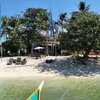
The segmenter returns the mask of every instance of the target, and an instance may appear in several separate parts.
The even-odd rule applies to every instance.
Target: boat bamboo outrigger
[[[40,100],[40,93],[41,93],[44,82],[43,80],[40,85],[32,94],[33,95],[31,95],[26,99],[29,100]]]

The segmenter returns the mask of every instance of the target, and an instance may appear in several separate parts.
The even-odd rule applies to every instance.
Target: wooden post
[[[48,56],[48,31],[46,31],[46,56]]]
[[[56,55],[56,35],[54,38],[55,50],[55,57]]]
[[[2,42],[0,40],[0,42],[1,50],[0,48],[1,56],[1,64],[2,62]]]

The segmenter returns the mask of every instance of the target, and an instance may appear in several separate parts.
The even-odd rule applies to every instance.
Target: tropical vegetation
[[[77,51],[77,54],[81,52],[85,57],[89,51],[93,50],[97,51],[96,50],[100,49],[100,15],[89,10],[90,6],[91,5],[86,5],[86,3],[82,1],[79,4],[78,9],[80,10],[76,11],[73,11],[70,18],[67,17],[67,13],[65,12],[61,13],[57,21],[53,21],[56,31],[58,34],[57,40],[60,41],[60,48],[66,50],[71,53],[76,53]],[[45,39],[45,35],[44,37],[42,33],[45,31],[47,33],[50,29],[50,22],[49,24],[50,16],[49,18],[50,14],[47,10],[48,9],[36,8],[29,8],[22,14],[24,15],[13,16],[9,17],[5,16],[2,17],[2,27],[3,31],[2,32],[2,36],[6,35],[6,39],[7,41],[3,44],[5,49],[13,52],[17,52],[19,49],[23,48],[27,48],[29,54],[31,51],[33,43],[34,45],[34,46],[39,44],[43,42]],[[59,31],[58,29],[59,27]],[[11,49],[12,48],[14,49]]]

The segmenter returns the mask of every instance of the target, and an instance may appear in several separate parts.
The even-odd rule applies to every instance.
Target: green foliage
[[[7,34],[8,29],[7,31],[8,25],[8,21],[9,21],[8,17],[4,16],[3,18],[2,16],[2,27],[3,31],[2,32],[2,37],[6,32]]]
[[[67,34],[66,32],[60,32],[58,38],[58,39],[60,42],[61,48],[65,50],[68,50],[67,45],[68,47],[68,42],[64,42],[67,41],[67,37],[68,39]]]
[[[78,54],[81,50],[84,53],[86,53],[90,51],[91,50],[95,50],[99,48],[100,42],[100,15],[90,12],[84,8],[86,7],[86,6],[82,4],[83,5],[79,5],[84,7],[82,9],[81,7],[81,12],[73,12],[71,18],[69,19],[65,22],[64,21],[64,26],[63,24],[64,28],[68,31],[67,32],[63,32],[59,34],[59,39],[61,43],[61,46],[64,50],[64,48],[71,51],[72,52],[78,52]]]
[[[91,5],[86,6],[85,2],[81,1],[79,4],[79,10],[83,12],[84,11],[88,11],[90,6]]]
[[[18,31],[19,33],[19,29],[21,22],[20,24],[20,19],[16,17],[13,17],[13,16],[9,18],[8,28],[8,32],[9,36],[13,37],[12,38],[16,36],[17,34]]]
[[[67,17],[67,13],[61,13],[59,16],[59,20],[56,22],[54,21],[55,26],[54,27],[57,33],[58,31],[58,26],[59,26],[63,29],[61,30],[63,31],[59,32],[58,41],[60,41],[60,45],[62,49],[64,49],[68,50],[72,52],[78,52],[82,51],[83,52],[87,52],[91,50],[95,50],[100,48],[100,34],[99,36],[100,30],[100,15],[90,12],[89,11],[89,5],[87,6],[84,1],[83,3],[82,0],[79,4],[79,11],[72,12],[72,16],[68,19]],[[44,41],[44,37],[42,36],[41,32],[46,31],[46,32],[50,29],[49,20],[49,14],[46,9],[38,8],[27,8],[22,17],[18,16],[14,17],[15,16],[10,17],[6,17],[6,16],[2,18],[2,24],[3,32],[1,32],[7,36],[8,35],[7,39],[13,42],[13,44],[12,45],[16,47],[17,44],[18,46],[18,48],[26,48],[30,49],[28,51],[30,52],[32,47],[32,43],[36,44],[37,45],[43,42]],[[10,43],[9,41],[8,44]],[[64,31],[65,30],[67,31]]]
[[[11,53],[17,53],[18,49],[19,51],[19,46],[17,41],[15,40],[8,40],[8,41],[3,43],[3,47],[6,51],[6,54],[9,49]]]
[[[32,43],[37,44],[37,45],[41,42],[43,41],[43,36],[40,34],[44,29],[45,31],[50,29],[48,28],[49,18],[49,13],[47,13],[47,10],[39,8],[28,8],[25,12],[23,17],[22,22],[25,28],[24,34],[23,38],[24,36],[24,40],[27,46],[27,48],[30,48],[29,50],[30,52],[31,47]]]
[[[70,41],[74,42],[73,43],[74,48],[75,47],[74,49],[78,50],[82,49],[86,51],[88,51],[95,48],[98,42],[100,42],[100,38],[99,31],[100,33],[99,27],[100,29],[100,23],[99,25],[100,21],[100,17],[99,15],[87,12],[83,12],[85,13],[80,13],[78,17],[79,18],[74,19],[76,20],[71,19],[69,23],[68,31],[70,34]]]
[[[65,21],[66,23],[67,21],[67,13],[61,13],[59,16],[59,20],[55,23],[58,25],[62,28],[62,32],[63,30]]]
[[[49,30],[49,14],[46,9],[36,8],[27,8],[22,17],[18,16],[4,17],[2,19],[3,21],[2,26],[3,30],[3,34],[6,35],[6,39],[13,42],[12,46],[16,48],[16,44],[18,44],[18,49],[23,48],[28,48],[30,53],[31,49],[32,43],[38,44],[43,41],[43,37],[41,33],[44,29],[44,31]],[[10,44],[12,43],[8,42],[5,44],[8,45],[10,47],[11,47]]]

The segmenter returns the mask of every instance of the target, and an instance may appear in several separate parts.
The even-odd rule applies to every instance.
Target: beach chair
[[[18,60],[15,61],[16,66],[17,65],[21,64],[21,58],[20,57],[16,59]]]
[[[42,58],[41,57],[41,55],[37,53],[38,54],[35,54],[36,59]]]
[[[21,61],[21,65],[25,65],[27,62],[26,58],[25,58]]]
[[[11,65],[13,62],[13,58],[10,58],[7,63],[7,65]]]

